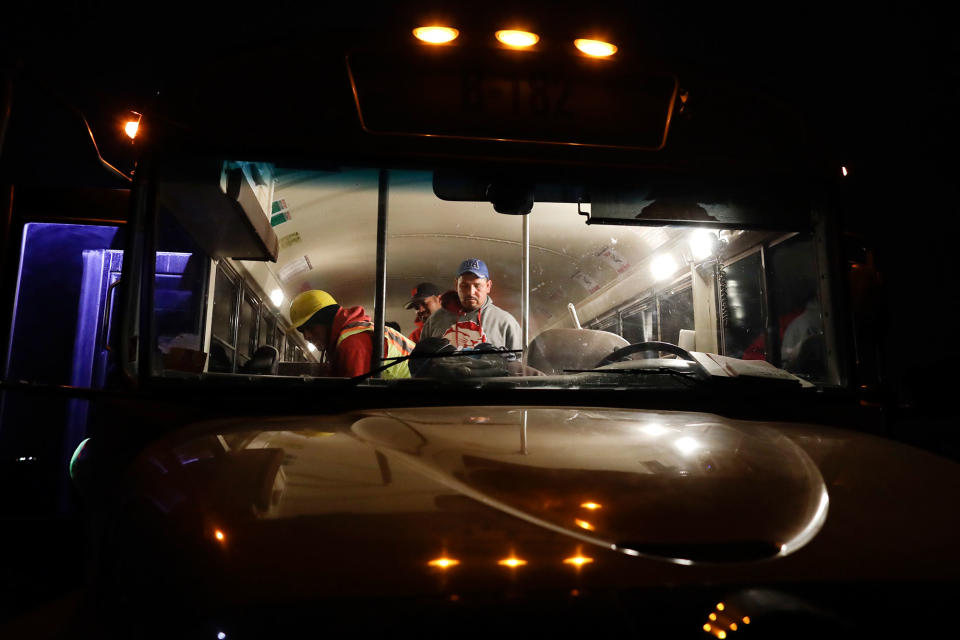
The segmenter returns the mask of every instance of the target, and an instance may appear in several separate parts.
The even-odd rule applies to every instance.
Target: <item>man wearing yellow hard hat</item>
[[[321,350],[325,350],[332,367],[332,375],[339,377],[353,377],[365,374],[370,370],[373,349],[372,345],[373,323],[362,307],[341,307],[328,292],[320,290],[310,290],[297,295],[291,303],[289,312],[292,326],[301,332],[305,339]],[[391,327],[384,327],[384,358],[396,358],[409,355],[416,345]],[[383,371],[382,378],[402,378],[411,377],[407,361],[403,361]],[[386,359],[385,364],[396,361]]]

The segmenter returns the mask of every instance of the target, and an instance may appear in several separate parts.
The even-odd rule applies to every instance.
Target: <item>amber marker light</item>
[[[730,624],[729,627],[731,630],[732,631],[736,631],[738,627],[738,625],[734,622]]]
[[[746,625],[749,625],[751,621],[749,617],[750,616],[745,616],[742,618],[742,622]]]
[[[722,630],[719,630],[716,635],[720,640],[724,640],[726,637],[726,632]]]
[[[141,119],[142,119],[142,114],[135,112],[129,112],[136,117],[136,119],[130,118],[126,121],[123,127],[124,132],[131,140],[135,139],[138,133]]]
[[[711,612],[708,617],[712,621],[716,621],[717,617],[716,613]]]
[[[579,555],[562,560],[564,564],[568,564],[579,568],[586,564],[592,563],[594,560],[593,558],[587,557]]]
[[[716,609],[719,611],[723,611],[725,607],[724,603],[722,602],[721,602],[716,605]]]
[[[533,33],[519,30],[498,30],[495,35],[496,39],[505,45],[516,48],[527,48],[532,46],[539,41],[539,36]]]
[[[498,561],[498,565],[512,568],[516,568],[528,564],[525,560],[512,556]]]
[[[458,30],[453,28],[442,26],[426,26],[413,29],[413,35],[418,39],[429,44],[443,44],[451,42],[457,38],[459,34]]]
[[[591,511],[600,509],[602,506],[601,504],[593,502],[583,502],[580,506],[585,509],[591,510]]]
[[[428,566],[439,568],[444,570],[449,568],[460,564],[459,560],[451,558],[445,557],[441,557],[428,562]]]
[[[218,529],[217,528],[214,532],[214,536],[218,542],[225,542],[225,535],[223,531]]]
[[[708,623],[703,625],[703,630],[706,632],[710,632],[712,628],[710,624]]]
[[[608,57],[614,54],[619,49],[614,45],[600,40],[586,39],[581,38],[574,41],[575,47],[585,54],[592,57]]]
[[[581,519],[575,519],[576,525],[586,530],[591,531],[595,530],[595,526],[589,522]]]

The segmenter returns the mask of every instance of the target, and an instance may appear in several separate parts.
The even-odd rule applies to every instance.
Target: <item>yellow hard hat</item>
[[[337,304],[336,300],[327,292],[320,290],[309,290],[298,295],[291,301],[289,312],[291,323],[294,328],[298,328],[306,322],[318,311],[326,307]]]

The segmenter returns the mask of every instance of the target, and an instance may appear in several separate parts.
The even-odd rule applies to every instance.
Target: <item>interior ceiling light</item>
[[[718,244],[718,235],[715,231],[704,229],[697,229],[692,232],[689,238],[689,243],[694,260],[702,260],[712,255],[715,251]]]
[[[442,44],[450,42],[457,38],[459,34],[458,30],[453,28],[441,26],[428,26],[426,27],[418,27],[413,30],[413,34],[417,39],[430,44]]]
[[[498,41],[511,47],[520,48],[526,48],[536,44],[539,40],[539,36],[534,33],[517,30],[498,30],[495,35]]]
[[[600,40],[586,39],[581,38],[574,41],[575,47],[588,56],[597,57],[608,57],[614,54],[619,49],[614,45]]]
[[[669,277],[678,270],[678,265],[671,256],[667,254],[663,254],[655,257],[651,262],[651,268],[655,281],[663,280]]]

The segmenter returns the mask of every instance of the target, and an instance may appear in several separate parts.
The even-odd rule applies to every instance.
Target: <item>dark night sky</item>
[[[69,2],[55,10],[39,3],[14,9],[14,18],[4,20],[5,56],[43,62],[75,80],[85,76],[99,77],[117,90],[147,90],[179,65],[233,48],[265,47],[305,39],[320,40],[331,30],[403,32],[425,15],[447,16],[466,27],[499,23],[506,17],[531,18],[534,27],[557,32],[594,24],[641,51],[686,63],[764,89],[801,107],[822,136],[822,142],[851,163],[867,162],[896,149],[917,152],[921,148],[942,150],[942,141],[956,137],[952,114],[957,103],[957,48],[946,16],[912,6],[893,11],[867,10],[838,3],[755,4],[705,3],[701,6],[689,3],[592,2],[432,3],[367,2],[342,4],[273,2],[253,7],[229,4],[200,10],[197,3],[171,2],[154,4],[103,2]]]
[[[860,180],[874,179],[884,186],[876,204],[928,198],[917,190],[951,192],[954,142],[959,138],[955,115],[960,105],[958,46],[946,15],[912,3],[893,10],[832,3],[746,3],[532,2],[488,3],[426,2],[296,3],[283,0],[252,6],[174,2],[152,4],[79,0],[54,7],[37,3],[15,7],[0,26],[5,59],[43,72],[65,87],[101,86],[118,101],[151,94],[184,67],[231,50],[248,50],[305,41],[321,43],[332,31],[351,37],[369,37],[371,33],[408,34],[408,27],[432,16],[481,31],[510,19],[526,20],[532,27],[556,34],[594,27],[644,55],[667,59],[770,92],[803,111],[826,163],[847,164]],[[944,197],[936,196],[932,216],[943,215]]]

